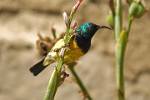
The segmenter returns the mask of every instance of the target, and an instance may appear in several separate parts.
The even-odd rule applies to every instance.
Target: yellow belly
[[[80,57],[84,55],[80,49],[79,48],[75,48],[77,49],[74,49],[67,51],[64,57],[65,64],[66,63],[71,63],[78,60]]]
[[[84,55],[84,54],[80,48],[78,46],[74,40],[74,38],[70,43],[69,48],[70,49],[65,52],[64,60],[64,63],[69,64],[67,63],[71,63],[77,61],[80,57]],[[50,56],[55,59],[57,58],[56,54],[57,53],[52,50],[59,48],[60,48],[64,46],[64,42],[62,38],[61,40],[60,40],[56,43],[52,49],[51,53],[50,51],[47,57],[49,58],[49,56]]]

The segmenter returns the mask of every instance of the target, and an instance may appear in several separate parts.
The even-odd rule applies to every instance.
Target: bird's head
[[[80,27],[76,29],[77,34],[82,37],[86,39],[91,39],[98,29],[107,28],[108,29],[112,29],[106,26],[100,26],[90,22],[87,22],[85,23],[80,26],[78,26]]]

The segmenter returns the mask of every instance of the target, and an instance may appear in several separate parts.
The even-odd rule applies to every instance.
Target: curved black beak
[[[111,30],[112,30],[112,28],[105,26],[100,26],[100,28],[105,28]]]
[[[104,26],[102,26],[98,25],[99,30],[100,29],[104,28],[107,29],[111,30],[113,29],[107,26],[102,25]]]

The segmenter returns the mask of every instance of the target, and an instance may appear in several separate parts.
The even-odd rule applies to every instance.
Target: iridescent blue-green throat
[[[91,45],[91,40],[94,35],[97,31],[99,29],[104,28],[111,29],[109,27],[105,26],[100,26],[90,22],[87,22],[81,25],[76,29],[76,33],[77,33],[75,37],[75,39],[77,43],[77,44],[81,50],[85,53],[88,51]]]

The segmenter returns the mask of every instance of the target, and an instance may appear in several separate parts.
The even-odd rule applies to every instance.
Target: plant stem
[[[122,1],[120,0],[115,0],[116,4],[115,11],[115,32],[116,48],[116,52],[115,50],[116,58],[116,72],[117,88],[118,96],[118,100],[125,100],[125,96],[124,83],[124,65],[123,67],[124,63],[124,56],[126,44],[126,41],[123,40],[123,38],[121,38],[122,24]]]
[[[117,42],[117,39],[119,39],[120,33],[122,29],[122,1],[120,0],[116,0],[115,14],[115,38]]]
[[[131,26],[133,21],[133,17],[129,16],[128,18],[128,22],[127,33],[127,38],[131,29]]]
[[[125,100],[125,96],[124,83],[124,65],[123,67],[124,61],[124,57],[125,49],[126,45],[122,43],[124,42],[121,40],[118,44],[117,42],[116,53],[116,72],[117,76],[116,74],[117,82],[117,88],[118,96],[118,100]]]
[[[44,100],[54,100],[54,97],[58,88],[59,84],[61,83],[61,79],[60,77],[62,69],[62,67],[64,63],[64,55],[66,50],[67,49],[62,47],[60,51],[60,55],[59,53],[57,57],[58,58],[57,61],[57,65],[54,70],[51,76],[48,84],[47,91],[44,97]],[[63,19],[67,22],[69,22],[65,24],[68,25],[66,30],[64,38],[63,38],[65,45],[69,45],[67,44],[69,43],[72,36],[71,31],[70,33],[71,27],[70,28],[71,24],[71,23],[76,12],[82,1],[83,0],[79,0],[73,7],[71,13],[69,17],[69,19],[66,19],[67,16],[63,16],[66,17]],[[83,93],[87,94],[88,98],[89,96],[89,95],[87,91],[84,87],[81,81],[74,70],[73,68],[72,71],[72,72],[76,78],[77,82],[78,83],[79,83],[82,88],[82,90],[86,91]],[[91,100],[90,98],[89,100]]]
[[[49,81],[46,93],[44,97],[44,100],[54,100],[54,97],[57,84],[57,73],[56,69],[55,69],[52,74],[49,80]]]
[[[81,80],[77,74],[74,68],[74,66],[69,66],[69,68],[77,83],[85,97],[86,98],[89,100],[93,100],[92,99],[90,95],[87,90],[83,84]]]
[[[46,93],[44,97],[44,100],[54,100],[54,97],[58,88],[60,82],[60,78],[62,67],[64,62],[63,58],[65,50],[65,48],[63,48],[60,50],[64,53],[61,55],[62,54],[58,55],[58,58],[57,65],[52,73],[51,77],[50,77],[47,89]]]

